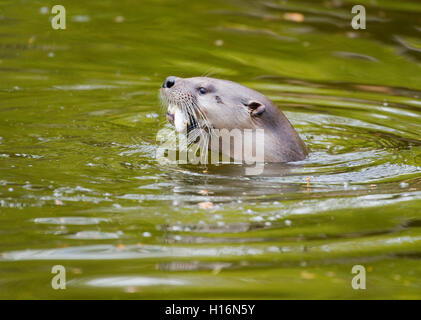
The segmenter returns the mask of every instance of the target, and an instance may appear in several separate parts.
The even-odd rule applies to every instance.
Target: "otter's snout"
[[[164,88],[170,88],[174,86],[176,79],[176,77],[174,76],[170,76],[168,77],[167,77],[162,86]]]

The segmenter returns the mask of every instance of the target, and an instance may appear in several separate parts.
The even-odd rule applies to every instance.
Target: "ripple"
[[[79,246],[62,248],[14,251],[1,253],[0,261],[58,260],[103,260],[126,259],[135,259],[189,257],[241,256],[264,254],[264,249],[252,248],[246,246],[242,247],[201,248],[181,247],[170,247],[154,245],[143,245],[125,246],[99,245],[93,245],[91,246]]]
[[[279,212],[281,216],[285,216],[305,214],[312,214],[319,213],[324,211],[337,210],[349,208],[364,208],[375,207],[381,205],[387,205],[421,199],[421,192],[406,192],[408,193],[388,194],[376,194],[347,198],[334,198],[323,200],[305,200],[299,203],[295,203],[289,206],[281,204],[279,207]]]
[[[38,224],[43,224],[64,225],[94,225],[106,222],[108,222],[111,220],[104,218],[100,218],[78,217],[50,217],[48,218],[35,218],[33,221]]]
[[[122,234],[122,232],[111,233],[96,231],[80,231],[82,232],[78,232],[75,234],[67,236],[66,238],[73,239],[95,240],[118,239]]]
[[[187,280],[175,279],[169,279],[153,277],[128,276],[121,276],[119,277],[108,277],[95,279],[86,281],[86,285],[90,286],[99,287],[125,287],[132,286],[136,287],[141,286],[164,286],[166,285],[171,286],[175,286],[188,284]]]
[[[67,91],[87,91],[94,90],[111,89],[116,88],[118,87],[113,85],[93,84],[78,84],[74,85],[57,85],[53,87],[56,89]]]

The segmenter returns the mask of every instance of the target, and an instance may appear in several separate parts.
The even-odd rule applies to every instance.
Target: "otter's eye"
[[[203,95],[207,93],[208,91],[205,87],[201,87],[198,89],[201,95],[202,93]]]

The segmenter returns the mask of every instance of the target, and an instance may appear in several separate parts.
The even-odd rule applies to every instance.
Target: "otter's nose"
[[[165,88],[172,88],[170,87],[174,86],[176,78],[175,76],[169,76],[169,78],[168,76],[164,82],[162,87]]]

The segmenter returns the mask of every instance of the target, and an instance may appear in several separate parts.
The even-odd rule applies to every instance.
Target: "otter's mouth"
[[[163,104],[167,106],[167,110],[166,117],[169,123],[173,125],[177,133],[186,133],[190,138],[194,139],[194,136],[200,135],[199,131],[203,131],[206,127],[203,114],[193,97],[185,94],[181,94],[177,91],[173,92],[173,89],[169,90],[168,88],[161,88],[160,94]],[[180,94],[182,99],[179,98]]]
[[[186,132],[189,133],[193,130],[199,127],[198,121],[196,115],[191,112],[184,110],[180,106],[173,104],[169,104],[166,116],[168,121],[174,126],[176,131],[180,133]]]

